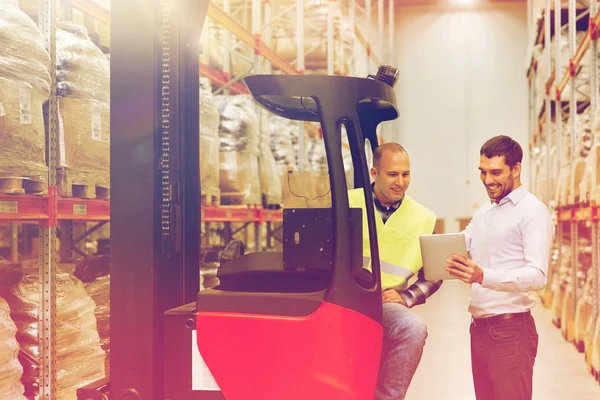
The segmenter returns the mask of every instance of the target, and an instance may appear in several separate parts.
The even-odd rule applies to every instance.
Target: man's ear
[[[374,167],[373,166],[370,170],[371,177],[374,179],[376,178],[377,173],[377,169]]]
[[[516,163],[514,167],[512,168],[512,172],[513,178],[520,176],[522,167],[521,163]]]

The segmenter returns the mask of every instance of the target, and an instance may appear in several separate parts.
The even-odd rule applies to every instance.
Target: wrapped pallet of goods
[[[214,96],[220,116],[219,129],[219,167],[220,171],[219,178],[219,184],[221,195],[221,204],[236,205],[259,205],[261,201],[260,179],[258,164],[258,149],[259,131],[257,114],[254,103],[248,95],[238,95],[236,96]]]
[[[58,273],[56,277],[56,328],[55,338],[56,398],[62,400],[75,400],[77,389],[105,377],[105,354],[101,347],[96,325],[94,301],[86,292],[82,282],[70,274]],[[38,394],[40,355],[38,339],[39,323],[39,305],[40,289],[37,269],[26,270],[20,265],[0,269],[0,296],[6,300],[11,309],[11,316],[17,328],[16,338],[21,348],[20,359],[24,372],[22,380],[25,387],[25,396],[34,397]]]
[[[267,208],[279,208],[282,203],[282,186],[280,170],[277,165],[275,158],[270,146],[270,135],[271,131],[265,127],[260,132],[261,137],[259,143],[259,163],[260,183],[262,198],[262,204]]]
[[[327,32],[328,15],[330,4],[319,0],[309,0],[305,3],[304,16],[304,44],[305,68],[313,73],[326,73],[328,65],[326,32]],[[353,56],[354,31],[345,20],[339,5],[335,3],[333,7],[334,17],[334,73],[341,75],[346,75],[350,73],[354,55]],[[282,18],[274,25],[272,48],[279,56],[289,62],[293,62],[297,57],[296,23],[294,18]],[[277,15],[295,3],[291,1],[287,2],[275,2],[276,10],[273,12]]]
[[[571,128],[568,120],[565,118],[562,125],[561,130],[561,152],[559,156],[560,162],[560,166],[556,190],[557,190],[556,195],[557,204],[560,206],[572,205],[569,201],[571,194],[571,181],[572,171],[570,166],[571,148]]]
[[[19,345],[16,339],[17,328],[10,315],[10,308],[7,302],[0,296],[0,398],[11,400],[26,400],[24,393],[24,388],[21,379],[23,372],[23,368],[18,359],[19,349]]]
[[[280,177],[289,170],[296,170],[298,166],[298,138],[300,129],[299,122],[284,118],[268,112],[266,127],[269,133],[269,138],[270,148],[276,164],[280,171]]]
[[[47,190],[47,179],[48,173],[45,156],[46,142],[43,107],[50,94],[49,56],[45,49],[42,35],[33,20],[20,10],[18,0],[0,0],[0,85],[0,193],[42,192]]]
[[[110,93],[109,61],[97,46],[90,39],[85,28],[75,24],[61,23],[57,32],[57,74],[59,101],[59,166],[58,175],[59,195],[66,197],[99,198],[108,199],[110,184]]]
[[[579,291],[579,298],[577,302],[575,317],[574,341],[578,348],[581,352],[590,350],[588,348],[594,328],[593,311],[593,300],[594,277],[589,268],[586,271],[586,277],[581,291]]]
[[[561,330],[566,340],[573,343],[575,339],[575,327],[577,303],[575,299],[575,294],[573,290],[573,279],[575,279],[577,297],[581,296],[582,290],[587,277],[587,273],[591,265],[591,247],[587,238],[579,238],[577,243],[576,272],[574,276],[570,268],[564,283],[566,285],[562,307],[561,324]],[[575,304],[575,311],[573,305],[573,304]]]
[[[565,301],[567,288],[570,284],[571,266],[572,257],[571,244],[568,240],[562,240],[561,245],[561,256],[559,261],[558,274],[555,274],[554,278],[556,282],[552,284],[555,288],[553,293],[552,308],[552,320],[556,326],[561,326],[562,322],[563,306]]]
[[[570,181],[571,183],[568,200],[568,204],[579,204],[587,200],[584,193],[582,194],[581,189],[586,187],[584,182],[587,159],[589,152],[589,148],[585,148],[583,141],[583,137],[589,137],[591,133],[591,122],[589,114],[586,112],[576,116],[576,123],[577,141],[570,173]]]
[[[559,273],[560,261],[560,245],[556,234],[552,243],[550,258],[549,269],[549,275],[553,279],[549,279],[547,284],[544,288],[542,293],[543,299],[542,299],[544,307],[550,308],[552,305],[553,297],[553,293],[557,290],[558,282],[557,278]]]
[[[590,289],[591,281],[592,251],[591,234],[590,238],[584,237],[579,237],[578,254],[577,277],[577,296],[575,312],[572,316],[574,322],[573,327],[573,342],[583,350],[584,340],[587,333],[586,328],[591,317],[592,308],[592,302]],[[582,225],[584,222],[580,222]]]
[[[211,89],[209,80],[201,77],[200,84],[200,170],[202,205],[219,205],[220,201],[219,178],[219,113]]]
[[[600,138],[600,106],[595,110],[594,121],[594,125],[588,135],[584,139],[582,145],[584,153],[587,153],[585,168],[579,190],[583,198],[590,201],[590,203],[595,205],[600,204],[600,192],[598,189],[600,186],[600,174],[597,173],[600,171],[600,144],[597,139]]]
[[[106,376],[109,376],[110,358],[110,259],[109,255],[97,255],[78,260],[75,264],[73,275],[82,282],[88,295],[91,297],[95,304],[95,311],[97,330],[99,335],[101,348],[106,354],[105,366],[106,370]]]
[[[90,282],[85,284],[86,291],[93,300],[95,304],[95,313],[97,329],[100,341],[100,346],[106,355],[105,366],[105,375],[110,377],[110,275],[102,275]]]

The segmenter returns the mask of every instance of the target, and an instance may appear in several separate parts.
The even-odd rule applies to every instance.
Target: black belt
[[[519,313],[511,313],[501,314],[493,316],[481,318],[472,318],[472,324],[476,327],[487,327],[495,325],[503,321],[514,319],[519,319],[523,320],[531,315],[530,311]]]

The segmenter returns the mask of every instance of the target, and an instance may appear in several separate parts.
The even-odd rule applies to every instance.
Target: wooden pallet
[[[201,197],[201,205],[206,206],[219,206],[220,204],[220,197],[219,195],[209,194],[202,194]]]
[[[239,192],[233,192],[225,193],[221,192],[220,197],[220,201],[221,205],[233,205],[237,206],[258,207],[262,206],[259,204],[246,204],[246,194]]]
[[[57,180],[59,196],[68,198],[73,197],[87,199],[93,199],[110,200],[110,188],[96,185],[82,185],[73,183],[68,169],[62,168],[57,169]]]
[[[43,195],[48,193],[48,186],[46,182],[33,181],[28,179],[12,178],[0,178],[0,194],[34,194]]]
[[[73,197],[87,199],[93,199],[110,200],[110,189],[98,186],[86,185],[79,185],[73,184],[71,191],[71,196],[62,196],[65,197]]]

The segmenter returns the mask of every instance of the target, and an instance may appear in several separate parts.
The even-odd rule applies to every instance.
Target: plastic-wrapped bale
[[[86,292],[82,283],[72,275],[60,273],[56,277],[56,381],[57,399],[76,400],[76,392],[78,388],[103,378],[105,374],[104,362],[105,354],[101,347],[96,325],[94,301]],[[39,275],[34,272],[29,273],[19,268],[6,268],[0,269],[0,295],[7,301],[11,308],[11,316],[17,327],[18,331],[16,336],[21,348],[20,360],[24,370],[23,381],[26,396],[35,396],[39,386],[39,353],[38,338],[39,324],[38,320],[39,310]]]
[[[49,96],[50,80],[48,69],[50,61],[40,32],[36,24],[20,9],[17,0],[0,0],[0,74],[0,180],[0,192],[6,193],[39,192],[47,188],[47,170],[45,158],[45,132],[42,108]]]
[[[61,23],[57,32],[57,76],[59,95],[59,169],[58,174],[60,195],[67,197],[73,196],[87,198],[108,198],[110,185],[110,80],[108,59],[89,37],[85,28],[74,24]]]
[[[584,179],[586,163],[586,158],[582,152],[581,140],[577,141],[576,151],[573,164],[571,166],[571,175],[570,179],[571,185],[571,190],[568,198],[569,204],[578,204],[587,199],[581,195],[580,190]],[[576,120],[578,139],[582,138],[585,135],[586,131],[590,132],[591,128],[591,122],[588,113],[584,113],[582,114],[578,114]]]
[[[110,108],[108,103],[87,99],[76,99],[70,98],[59,98],[59,164],[61,168],[58,175],[60,195],[66,197],[97,198],[108,199],[110,183]]]
[[[219,129],[219,166],[220,170],[219,181],[222,204],[238,204],[259,205],[261,200],[260,179],[258,165],[258,119],[253,100],[248,95],[239,95],[237,96],[219,96],[215,97],[220,116]]]
[[[56,33],[57,39],[57,66],[57,83],[60,96],[82,99],[92,99],[106,103],[110,103],[110,67],[108,59],[89,37],[86,28],[80,25],[62,22],[58,26]]]
[[[600,135],[600,106],[595,110],[594,125],[589,133],[589,143],[584,143],[584,146],[589,149],[585,168],[584,177],[580,186],[580,194],[595,204],[600,203],[600,192],[597,187],[600,187],[600,174],[598,174],[600,166],[600,143],[591,139]]]
[[[289,169],[296,170],[298,163],[298,144],[299,126],[298,122],[289,119],[283,118],[268,112],[266,126],[270,137],[269,141],[271,149],[275,162],[282,172]]]
[[[46,100],[45,95],[25,82],[9,80],[0,77],[0,193],[10,193],[15,194],[27,192],[43,192],[47,186],[47,170],[45,158],[45,132],[42,105]]]
[[[87,292],[91,297],[95,303],[95,314],[97,326],[97,330],[99,335],[101,348],[106,354],[105,366],[106,372],[106,376],[110,376],[110,290],[110,275],[103,275],[84,285]]]
[[[200,170],[202,205],[219,205],[220,200],[219,181],[219,113],[213,96],[211,91],[210,82],[203,77],[200,81]]]
[[[279,207],[282,203],[282,186],[280,169],[278,167],[270,147],[271,139],[270,140],[271,130],[267,127],[260,131],[261,138],[259,146],[259,162],[260,184],[262,196],[262,202],[265,207]]]
[[[7,302],[0,296],[0,398],[12,400],[26,400],[24,393],[24,388],[21,379],[23,372],[23,368],[18,359],[19,349],[19,345],[16,339],[17,328],[10,315],[10,308]]]

